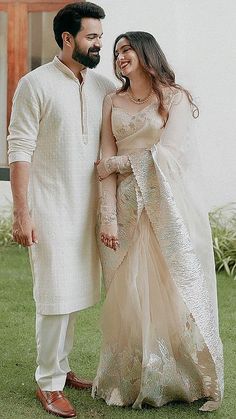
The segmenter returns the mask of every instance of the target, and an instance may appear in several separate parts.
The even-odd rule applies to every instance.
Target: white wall
[[[6,37],[7,31],[7,16],[6,12],[0,12],[0,165],[4,165],[7,164],[6,151],[6,140],[5,142],[6,134],[6,117],[7,117],[6,113],[7,107],[7,35]]]
[[[177,0],[141,0],[99,0],[95,1],[105,9],[106,17],[103,23],[104,32],[102,58],[98,71],[111,78],[112,67],[111,61],[113,41],[117,35],[125,31],[134,30],[142,30],[150,32],[155,36],[175,71],[178,81],[191,90],[196,98],[200,108],[201,115],[197,123],[197,131],[209,199],[210,208],[228,203],[236,200],[236,56],[235,52],[236,26],[235,22],[236,10],[236,0]]]
[[[115,37],[123,31],[132,30],[144,30],[152,33],[158,41],[175,71],[178,81],[191,90],[197,99],[200,107],[201,115],[197,123],[197,133],[201,148],[201,154],[206,180],[210,208],[228,203],[236,200],[236,56],[235,51],[236,27],[235,23],[236,9],[236,0],[164,0],[93,0],[104,8],[106,13],[106,18],[103,22],[104,34],[103,42],[102,59],[97,71],[112,79],[112,48]],[[0,181],[0,207],[4,195],[9,197],[9,186],[4,185],[4,189]]]

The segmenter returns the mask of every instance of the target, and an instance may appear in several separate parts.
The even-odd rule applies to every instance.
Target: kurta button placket
[[[83,142],[84,144],[88,144],[88,133],[87,114],[87,105],[83,87],[81,87],[81,107],[82,131],[82,136]]]
[[[85,145],[88,144],[88,136],[87,117],[87,113],[86,98],[84,93],[83,84],[84,86],[84,81],[82,81],[81,85],[80,83],[78,79],[76,81],[78,85],[79,89],[80,98],[81,110],[81,120],[82,136],[82,140]]]

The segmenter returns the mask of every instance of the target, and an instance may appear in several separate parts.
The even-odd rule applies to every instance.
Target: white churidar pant
[[[42,391],[62,391],[64,387],[66,379],[66,375],[70,370],[68,358],[73,346],[74,334],[74,328],[77,316],[77,312],[73,312],[65,315],[43,315],[36,313],[36,331],[37,353],[37,367],[35,375],[35,378],[39,386]]]

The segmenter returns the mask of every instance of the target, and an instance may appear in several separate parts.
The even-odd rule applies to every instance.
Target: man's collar
[[[78,81],[78,79],[70,68],[65,65],[56,55],[53,60],[53,64],[61,71],[71,78],[77,81]],[[85,80],[87,72],[87,68],[84,68],[80,73],[82,77],[82,83],[80,84],[83,84]]]

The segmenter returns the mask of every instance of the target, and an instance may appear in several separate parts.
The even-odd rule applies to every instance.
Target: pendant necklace
[[[133,103],[138,104],[143,104],[147,102],[149,100],[153,93],[153,92],[152,88],[151,90],[146,97],[142,99],[140,98],[135,98],[130,92],[130,86],[127,90],[127,94],[129,98]]]

